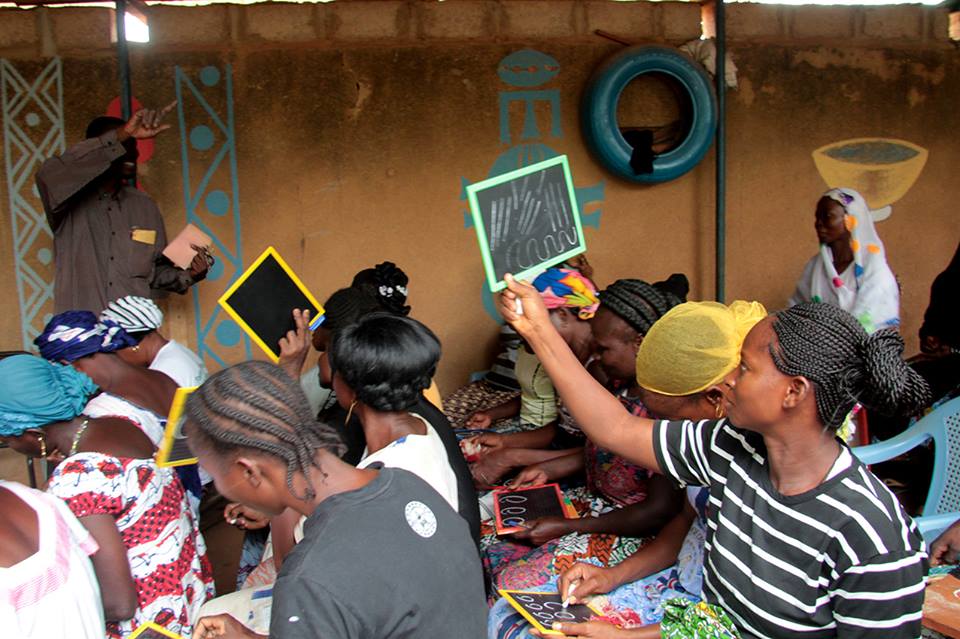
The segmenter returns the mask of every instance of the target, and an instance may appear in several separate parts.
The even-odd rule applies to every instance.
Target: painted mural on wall
[[[556,80],[560,72],[559,62],[550,55],[530,49],[523,49],[510,53],[498,62],[497,74],[506,87],[499,94],[499,138],[502,145],[510,146],[497,157],[486,177],[491,177],[560,155],[559,151],[546,144],[545,140],[555,143],[564,139],[561,117],[560,92],[558,88],[548,86]],[[596,205],[604,200],[605,183],[601,181],[594,185],[575,189],[583,225],[599,229],[601,214],[599,207],[587,214],[588,205]],[[485,283],[481,285],[483,305],[488,314],[498,322],[502,322],[489,289]],[[519,104],[521,113],[520,131],[515,140],[512,133],[511,104]],[[542,127],[538,121],[536,111],[538,104],[544,105],[548,114],[546,126]],[[474,225],[469,210],[463,210],[464,227],[469,229]],[[466,202],[466,187],[472,181],[461,177],[461,200]],[[576,178],[575,167],[571,167]]]
[[[892,205],[906,194],[920,175],[928,158],[928,150],[904,140],[881,138],[855,138],[829,144],[815,150],[812,155],[819,174],[830,188],[845,187],[855,189],[863,195],[873,214],[874,219],[878,221],[886,219],[892,212]]]
[[[52,315],[54,270],[53,237],[45,217],[33,177],[42,162],[48,157],[62,153],[65,149],[62,91],[62,66],[60,58],[53,58],[34,77],[20,71],[8,60],[0,58],[0,84],[2,88],[2,109],[5,171],[8,206],[12,227],[14,266],[20,312],[22,345],[24,350],[33,350],[32,342]]]
[[[228,64],[223,67],[205,66],[197,72],[175,67],[175,82],[181,146],[183,190],[187,222],[196,225],[213,239],[216,261],[203,285],[191,287],[198,343],[197,352],[209,367],[222,367],[251,357],[250,343],[237,324],[218,306],[217,299],[244,270],[243,260],[239,190],[232,79],[232,67]]]

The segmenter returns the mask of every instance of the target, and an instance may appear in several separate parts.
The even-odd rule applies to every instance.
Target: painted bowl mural
[[[819,173],[830,188],[846,187],[855,189],[861,193],[874,213],[874,219],[881,220],[891,215],[890,205],[904,196],[913,185],[924,168],[928,155],[928,150],[907,141],[895,139],[873,138],[858,138],[832,143],[815,150],[812,155]]]

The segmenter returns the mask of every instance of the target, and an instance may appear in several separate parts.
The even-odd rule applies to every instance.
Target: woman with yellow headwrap
[[[674,307],[653,324],[641,342],[636,358],[636,377],[642,402],[651,414],[678,419],[700,420],[723,416],[721,382],[739,363],[740,347],[747,332],[767,314],[761,304],[738,301],[728,306],[712,302],[688,302]],[[558,589],[565,596],[572,596],[580,600],[595,595],[590,603],[603,614],[604,620],[584,623],[579,631],[602,631],[605,636],[628,638],[633,635],[632,629],[658,623],[663,615],[662,603],[676,596],[698,602],[702,586],[702,568],[707,490],[690,487],[686,507],[664,527],[654,540],[616,565],[602,566],[578,561],[537,590]],[[517,639],[528,636],[529,625],[504,600],[491,609],[488,636],[492,639]],[[624,630],[609,627],[612,622]]]
[[[725,418],[695,421],[656,421],[628,415],[574,360],[551,328],[534,290],[507,275],[508,290],[501,297],[500,312],[536,352],[564,401],[588,437],[633,462],[671,477],[677,484],[708,487],[710,493],[702,596],[705,603],[721,606],[744,636],[782,639],[858,637],[862,639],[913,639],[920,635],[927,556],[920,531],[888,489],[835,434],[856,401],[870,409],[889,412],[913,410],[929,398],[929,386],[902,360],[903,342],[897,330],[885,329],[868,334],[853,315],[829,303],[800,304],[759,321],[747,334],[740,350],[740,361],[721,382]],[[573,636],[598,636],[573,624],[554,624],[554,629]]]

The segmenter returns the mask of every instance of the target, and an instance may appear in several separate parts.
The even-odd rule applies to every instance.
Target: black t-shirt
[[[270,632],[272,639],[391,639],[452,636],[470,639],[485,637],[487,613],[481,564],[464,519],[452,510],[447,502],[421,479],[405,470],[382,468],[374,481],[358,490],[337,494],[323,501],[305,523],[304,538],[286,558],[274,587]]]
[[[440,438],[446,451],[449,463],[457,479],[458,499],[458,509],[461,516],[467,521],[471,535],[478,546],[480,538],[480,513],[473,480],[469,467],[463,456],[456,436],[447,418],[437,407],[421,396],[416,406],[411,412],[418,414],[428,421]],[[355,466],[360,462],[366,443],[363,427],[355,414],[345,423],[346,413],[338,403],[318,418],[336,426],[347,448],[342,458],[345,462]]]

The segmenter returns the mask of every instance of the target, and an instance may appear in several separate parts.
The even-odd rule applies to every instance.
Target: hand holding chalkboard
[[[540,486],[533,486],[514,489],[502,488],[494,491],[494,509],[497,533],[502,535],[524,531],[536,520],[544,518],[565,518],[568,513],[563,497],[556,482]]]
[[[490,288],[497,292],[505,287],[504,274],[511,273],[520,278],[529,277],[586,250],[575,192],[566,155],[553,158],[467,186],[467,194]]]

